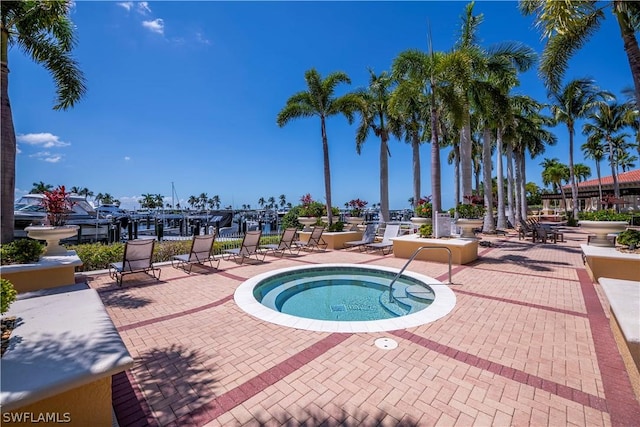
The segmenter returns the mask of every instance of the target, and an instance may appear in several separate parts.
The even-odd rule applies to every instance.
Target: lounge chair
[[[140,239],[136,240],[131,240],[126,242],[122,262],[111,263],[109,266],[109,273],[111,278],[115,279],[117,284],[121,286],[124,275],[134,273],[143,272],[152,276],[159,281],[161,270],[153,266],[152,259],[155,240],[147,239]]]
[[[311,229],[311,234],[308,241],[301,241],[299,240],[294,242],[295,245],[303,249],[308,250],[320,249],[324,250],[327,248],[327,244],[322,238],[322,234],[325,228],[321,226],[313,226]]]
[[[365,245],[373,243],[375,239],[376,233],[376,224],[371,223],[367,224],[361,240],[353,241],[348,241],[343,244],[347,248],[359,247],[362,252]]]
[[[256,230],[252,231],[247,231],[244,236],[241,246],[238,248],[224,250],[223,259],[226,255],[226,259],[229,260],[233,257],[236,262],[239,257],[240,260],[241,265],[245,258],[255,257],[259,261],[264,261],[265,256],[265,252],[259,248],[259,244],[261,236],[261,230]],[[262,259],[260,259],[260,255],[262,255]]]
[[[531,237],[534,242],[536,238],[536,232],[534,228],[533,228],[523,220],[521,218],[520,222],[520,226],[518,232],[519,241],[520,240],[528,238],[526,237]]]
[[[390,239],[394,237],[397,237],[400,231],[400,224],[387,224],[381,242],[371,243],[366,245],[365,249],[376,251],[377,250],[381,250],[383,255],[390,253],[393,246],[393,242]],[[388,252],[384,252],[387,250],[388,248]]]
[[[174,255],[171,261],[173,267],[182,269],[190,274],[194,264],[199,264],[204,265],[205,262],[209,262],[210,266],[217,269],[220,261],[215,259],[211,253],[214,241],[215,241],[215,234],[208,234],[204,235],[194,235],[189,253],[186,254]],[[214,261],[218,262],[214,267],[213,263]]]
[[[280,253],[280,256],[283,257],[286,250],[292,255],[296,255],[299,253],[300,247],[294,243],[298,229],[294,227],[285,229],[280,239],[279,243],[275,244],[271,244],[261,245],[260,248],[264,249],[268,252],[273,252],[273,254]]]

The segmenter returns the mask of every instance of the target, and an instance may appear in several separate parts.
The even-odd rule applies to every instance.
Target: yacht
[[[112,222],[112,218],[101,214],[88,202],[84,196],[72,195],[69,198],[73,205],[71,210],[68,215],[66,222],[67,225],[80,225],[80,241],[82,242],[106,240],[108,236],[109,226]],[[46,212],[41,201],[45,198],[43,194],[28,194],[23,196],[14,203],[14,237],[19,238],[28,236],[24,228],[31,225],[43,225],[46,219]],[[70,241],[77,240],[74,236]]]

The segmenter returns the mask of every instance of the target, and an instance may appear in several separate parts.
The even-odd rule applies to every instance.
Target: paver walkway
[[[136,363],[130,372],[113,376],[114,407],[120,426],[315,425],[440,425],[631,426],[640,424],[640,407],[611,330],[607,305],[599,286],[591,282],[583,266],[579,244],[585,242],[587,235],[565,232],[565,243],[533,244],[513,236],[485,238],[493,243],[492,247],[480,249],[480,259],[471,265],[453,268],[457,303],[452,312],[440,320],[416,328],[380,333],[323,333],[292,329],[263,322],[237,308],[233,298],[234,289],[247,278],[272,269],[317,263],[342,262],[401,267],[407,260],[343,250],[281,258],[267,257],[263,264],[243,265],[222,261],[219,270],[201,270],[191,275],[164,265],[160,283],[142,276],[130,275],[120,289],[105,275],[86,276],[90,286],[96,288]],[[408,270],[447,280],[447,265],[414,260]],[[380,337],[392,338],[400,344],[394,350],[381,350],[373,342]]]

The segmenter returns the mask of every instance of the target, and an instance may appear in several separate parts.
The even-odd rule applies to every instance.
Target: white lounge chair
[[[365,230],[363,233],[362,239],[357,241],[348,241],[344,243],[345,247],[350,248],[359,247],[362,252],[365,245],[373,243],[375,239],[376,231],[376,224],[371,223],[366,225]]]
[[[367,244],[364,248],[375,251],[380,249],[384,255],[390,253],[393,247],[393,243],[390,239],[394,237],[397,237],[400,231],[400,224],[387,224],[381,242]],[[388,248],[388,252],[384,252],[387,250]]]

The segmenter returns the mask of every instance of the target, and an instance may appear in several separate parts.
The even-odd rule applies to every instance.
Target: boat
[[[113,217],[101,214],[86,200],[86,196],[72,195],[68,197],[72,203],[72,207],[65,222],[68,225],[77,225],[80,227],[79,232],[79,236],[67,240],[70,241],[83,242],[100,241],[104,241],[108,239],[109,227],[113,222]],[[42,194],[27,194],[18,199],[14,205],[14,238],[21,238],[28,237],[24,227],[35,225],[43,225],[46,219],[46,212],[41,201],[46,197]]]

